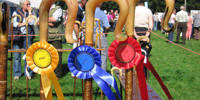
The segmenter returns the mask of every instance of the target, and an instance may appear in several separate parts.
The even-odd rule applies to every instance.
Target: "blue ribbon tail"
[[[103,82],[105,81],[101,79],[95,74],[93,75],[92,75],[94,80],[95,80],[98,85],[107,97],[109,100],[116,100],[115,96],[106,82]]]
[[[115,90],[118,96],[119,100],[121,100],[121,96],[119,91],[118,88],[117,83],[113,76],[112,76],[101,68],[102,67],[98,67],[97,65],[94,65],[94,67],[91,72],[92,72],[93,79],[94,77],[97,78],[102,81],[107,85],[105,86],[111,85]],[[113,93],[110,89],[110,86],[109,89],[113,95],[115,97]],[[94,79],[97,83],[98,85],[98,82]],[[108,92],[108,90],[104,91],[107,92]],[[107,94],[105,93],[104,93],[105,95]],[[101,89],[103,90],[102,87]],[[110,99],[113,100],[115,99]]]

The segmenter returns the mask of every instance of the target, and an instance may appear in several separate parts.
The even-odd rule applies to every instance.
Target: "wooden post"
[[[33,25],[36,25],[37,21],[37,17],[33,15],[32,16],[28,16],[26,19],[26,51],[28,48],[28,21],[31,17],[32,18],[35,20],[35,24]],[[28,100],[29,96],[28,98],[28,92],[29,88],[28,81],[29,80],[27,76],[26,78],[26,100]]]
[[[132,68],[127,70],[126,69],[126,74],[125,87],[125,100],[132,100],[133,94],[133,69]]]
[[[108,1],[112,1],[116,2],[119,6],[120,8],[120,12],[121,12],[115,29],[115,38],[121,40],[123,40],[123,38],[121,38],[121,34],[120,36],[124,23],[125,25],[125,21],[128,13],[128,4],[126,0],[88,0],[86,7],[86,34],[85,39],[86,45],[92,46],[93,44],[93,37],[94,21],[94,14],[96,6],[102,3],[103,2]],[[87,79],[86,81],[85,79],[84,95],[84,100],[91,100],[92,98],[92,79]]]
[[[8,30],[9,14],[9,9],[7,4],[5,3],[1,3],[0,6],[0,51],[1,49],[0,56],[0,100],[4,100],[6,99],[6,95],[7,81],[7,62],[8,46]]]
[[[45,100],[45,98],[44,91],[42,87],[41,76],[40,77],[40,100]]]
[[[11,75],[10,80],[10,84],[11,82],[10,87],[10,100],[12,100],[12,83],[13,79],[12,81],[13,77],[12,79],[13,73],[12,75],[13,69],[13,52],[11,52],[10,57],[11,57],[10,66],[10,77]],[[19,22],[21,22],[22,18],[21,20],[21,16],[17,15],[13,16],[12,16],[10,28],[11,35],[11,39],[10,42],[11,40],[10,46],[11,44],[11,48],[9,49],[13,50],[13,38],[14,40],[13,31],[13,21],[14,17],[18,17],[19,18]]]
[[[134,36],[133,31],[134,33],[134,27],[133,29],[134,25],[135,11],[136,3],[140,0],[127,0],[129,5],[129,11],[126,22],[125,27],[126,25],[126,32],[127,36],[132,37]],[[133,100],[133,93],[136,94],[137,94],[138,91],[133,91],[136,90],[132,88],[136,88],[135,87],[133,83],[133,76],[134,72],[133,74],[134,70],[133,72],[134,69],[128,69],[127,71],[126,69],[125,76],[126,74],[125,87],[125,100]]]
[[[92,100],[92,79],[86,79],[84,82],[84,93],[83,100]]]
[[[40,41],[47,41],[48,37],[48,19],[50,6],[56,1],[54,0],[43,0],[40,5],[39,12],[40,18],[39,16],[40,30]],[[40,100],[45,100],[45,98],[44,91],[42,87],[41,76],[40,77]]]
[[[165,0],[166,6],[164,17],[162,24],[162,28],[166,31],[171,31],[172,28],[169,27],[168,24],[170,18],[172,13],[173,13],[175,4],[175,0]]]
[[[48,24],[49,10],[51,6],[56,0],[43,0],[40,5],[39,15],[40,15],[39,21],[40,25],[40,41],[47,41],[48,37]],[[64,0],[68,7],[68,23],[66,25],[66,32],[65,34],[67,38],[70,33],[71,34],[72,34],[73,28],[75,21],[78,9],[78,2],[75,0],[74,1],[68,0]],[[40,81],[40,100],[45,100],[44,95],[44,93],[42,88],[42,84]],[[71,38],[72,35],[69,36]]]

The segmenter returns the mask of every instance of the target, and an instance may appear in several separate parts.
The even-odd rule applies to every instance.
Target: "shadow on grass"
[[[12,98],[15,98],[26,97],[26,94],[24,93],[13,93],[12,96]],[[40,97],[40,94],[38,93],[31,93],[33,94],[28,94],[29,97]],[[63,93],[63,95],[67,97],[68,96],[69,96],[73,97],[73,93]],[[96,99],[97,97],[97,96],[101,94],[101,92],[96,92],[94,93],[93,91],[93,97],[94,95]],[[77,97],[78,96],[82,97],[84,95],[81,93],[76,93],[75,97],[76,96]],[[57,97],[56,93],[51,94],[56,97]],[[7,97],[11,95],[9,94],[6,95]]]
[[[62,64],[63,69],[62,73],[62,77],[65,77],[63,76],[67,75],[68,72],[70,72],[68,68],[68,66],[65,62],[64,64]]]

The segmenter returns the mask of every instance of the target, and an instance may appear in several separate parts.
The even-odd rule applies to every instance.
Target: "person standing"
[[[186,38],[186,40],[190,40],[192,32],[192,29],[193,19],[190,13],[189,13],[187,25]]]
[[[109,29],[113,32],[115,28],[115,25],[116,23],[114,19],[115,19],[115,14],[113,10],[113,9],[110,10],[110,14],[112,17],[113,21],[111,25],[111,29]]]
[[[113,25],[113,32],[117,24],[117,19],[118,21],[119,15],[118,10],[115,10],[114,15],[116,17],[113,17],[114,22]]]
[[[110,25],[106,15],[103,10],[100,9],[101,5],[100,3],[99,5],[97,5],[95,12],[95,18],[99,19],[100,21],[100,25],[101,25],[100,27],[97,21],[96,23],[96,27],[94,27],[93,41],[95,41],[92,43],[95,43],[96,39],[97,31],[101,26],[101,28],[100,32],[97,32],[100,34],[104,32],[104,31],[108,31],[110,27]],[[106,34],[102,34],[101,39],[100,41],[98,40],[97,43],[98,41],[97,45],[99,48],[99,42],[102,42],[101,43],[101,48],[105,48],[106,49],[101,51],[101,56],[102,66],[101,66],[105,71],[107,67],[107,58],[108,48],[108,44]],[[85,19],[85,15],[83,19],[84,21]]]
[[[51,6],[48,20],[49,21],[48,24],[48,43],[52,44],[56,49],[62,49],[62,36],[57,35],[57,34],[61,34],[63,31],[63,27],[64,27],[62,23],[63,19],[62,20],[63,12],[61,8],[62,7],[58,5],[60,4],[59,1],[57,1]],[[57,68],[55,69],[55,73],[57,77],[57,78],[61,78],[62,77],[64,73],[64,69],[62,65],[62,52],[57,53],[59,54],[59,62]]]
[[[107,15],[107,16],[109,23],[111,26],[110,31],[113,32],[114,31],[113,28],[113,24],[114,22],[113,17],[109,11]]]
[[[78,8],[77,19],[76,20],[80,21],[81,23],[84,17],[84,13],[85,7],[87,1],[85,0],[78,0]]]
[[[197,12],[199,13],[195,15],[194,18],[194,31],[195,39],[198,40],[199,40],[200,36],[200,12]]]
[[[153,22],[153,16],[152,11],[148,8],[144,6],[144,0],[140,0],[142,1],[139,1],[135,9],[135,20],[134,27],[135,25],[134,29],[135,28],[134,32],[134,36],[136,39],[140,37],[141,36],[145,36],[149,38],[150,41],[150,32],[152,31],[154,23]],[[141,49],[142,53],[145,57],[146,60],[149,56],[151,49],[152,48],[150,43],[148,43],[146,39],[141,39],[143,40],[140,40]],[[133,95],[132,100],[139,99],[138,97],[140,97],[138,89],[138,85],[134,81],[133,84]],[[144,71],[143,69],[146,79],[148,79],[148,72],[146,67],[144,65]],[[137,77],[135,71],[133,74],[133,80],[138,80],[137,79]]]
[[[140,37],[141,36],[145,36],[149,38],[150,41],[150,32],[152,31],[153,25],[153,16],[152,11],[148,8],[144,6],[144,1],[141,1],[139,2],[138,3],[135,10],[135,21],[134,26],[135,24],[134,36],[136,39]],[[146,50],[146,56],[144,53],[145,57],[148,57],[152,47],[150,43],[149,42],[148,44],[146,39],[142,39],[140,42],[141,47],[145,52]],[[147,70],[145,66],[144,69],[145,75],[147,78]],[[146,49],[147,45],[150,48]]]
[[[115,19],[115,14],[113,10],[114,9],[111,9],[110,14],[111,14],[113,19]]]
[[[134,34],[135,38],[138,38],[140,36],[145,36],[150,37],[150,31],[152,30],[153,26],[153,16],[152,11],[148,8],[144,6],[144,2],[142,1],[140,1],[136,7],[135,12],[136,17],[135,15],[135,21],[134,26],[135,24],[135,30]],[[140,33],[135,33],[138,32]]]
[[[84,16],[85,6],[85,5],[87,1],[85,0],[78,0],[78,11],[76,19],[77,22],[78,20],[81,24]],[[76,23],[74,25],[73,38],[73,39],[78,41],[79,35],[79,33],[80,25]],[[79,43],[75,42],[77,43],[73,43],[73,48],[75,48],[79,45],[77,44],[81,44]]]
[[[185,7],[183,6],[180,7],[181,10],[178,12],[177,12],[176,16],[176,20],[178,24],[177,25],[177,32],[176,43],[179,43],[179,40],[181,32],[182,32],[182,43],[185,44],[186,44],[185,39],[186,41],[186,34],[187,26],[188,18],[188,14],[185,10]]]
[[[174,10],[169,20],[168,26],[171,28],[174,26],[176,18],[176,14],[175,16],[176,12],[176,10]],[[173,31],[175,30],[171,30],[168,34],[168,38],[169,42],[168,40],[169,43],[173,41],[173,37],[174,33]]]
[[[101,37],[101,33],[105,32],[103,31],[107,32],[109,30],[110,26],[109,22],[107,18],[107,15],[103,12],[104,11],[100,9],[101,5],[102,4],[99,4],[96,9],[95,12],[95,18],[99,19],[100,20],[100,24],[101,26],[98,26],[98,24],[95,25],[97,25],[96,27],[94,30],[93,40],[95,41],[96,37],[97,33],[96,35],[96,31],[97,29],[96,28],[100,28],[101,27],[101,31],[100,29],[101,32],[99,32]],[[102,34],[101,40],[99,41],[98,41],[97,45],[99,48],[99,42],[101,42],[101,46],[103,46],[100,48],[105,48],[105,50],[102,50],[101,53],[102,66],[101,66],[105,71],[107,67],[107,60],[108,48],[108,44],[106,34]]]
[[[157,31],[158,27],[158,25],[159,17],[157,12],[155,12],[153,16],[154,23],[153,30],[156,31]]]
[[[31,15],[35,15],[35,14],[32,9],[30,5],[31,5],[29,0],[20,0],[20,4],[21,8],[13,12],[12,16],[18,15],[21,16],[22,20],[20,23],[20,20],[16,17],[14,17],[13,22],[13,33],[19,35],[26,35],[26,18]],[[21,53],[17,52],[15,52],[14,55],[14,61],[13,68],[14,76],[14,80],[15,80],[19,79],[22,74],[21,71]],[[27,49],[26,46],[26,37],[18,37],[18,38],[16,41],[14,37],[13,47],[16,51],[16,49],[20,49],[22,48]],[[35,21],[33,19],[29,19],[31,20],[28,20],[28,34],[34,35],[32,34],[36,33],[34,31],[34,25]],[[24,66],[24,72],[25,76],[29,77],[27,78],[30,79],[31,79],[33,72],[28,68],[27,67],[26,60]],[[33,37],[28,37],[28,46],[32,45]]]

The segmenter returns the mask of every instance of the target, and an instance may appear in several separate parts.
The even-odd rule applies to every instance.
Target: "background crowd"
[[[173,39],[174,32],[177,33],[176,38],[176,43],[179,43],[180,35],[182,38],[182,43],[184,44],[186,43],[185,40],[189,40],[193,38],[193,39],[198,40],[199,40],[200,37],[199,37],[200,17],[200,12],[193,13],[189,12],[186,11],[184,6],[181,6],[179,11],[175,9],[169,21],[169,27],[171,27],[174,29],[169,32],[165,32],[160,28],[161,26],[162,20],[164,16],[165,15],[161,15],[161,18],[158,14],[158,12],[155,12],[153,16],[154,22],[154,26],[153,30],[155,31],[160,30],[167,35],[168,35],[168,40],[171,41],[175,41]],[[176,12],[177,11],[179,12]]]
[[[180,43],[186,44],[186,40],[194,39],[199,40],[200,38],[200,13],[191,14],[185,11],[184,6],[180,6],[180,10],[174,10],[173,14],[172,14],[168,24],[173,29],[169,31],[162,30],[160,27],[164,16],[163,14],[162,17],[159,17],[157,12],[152,13],[151,9],[144,7],[144,2],[139,2],[136,8],[135,25],[135,39],[139,36],[146,36],[150,38],[150,34],[152,30],[155,31],[160,30],[168,36],[169,43],[173,42],[175,33],[177,33],[175,43],[179,43],[181,37],[183,41]],[[63,34],[67,18],[67,8],[65,11],[63,8],[63,1],[57,1],[51,6],[49,15],[48,30],[49,37],[48,42],[52,44],[56,49],[62,49],[63,35],[54,35],[57,34]],[[35,33],[34,23],[36,23],[36,20],[30,18],[27,22],[26,18],[30,16],[37,16],[39,20],[38,11],[31,8],[31,4],[29,0],[20,0],[20,4],[21,8],[17,8],[12,14],[13,18],[13,34],[18,35],[24,35],[27,33],[26,26],[28,24],[28,35],[34,35]],[[117,23],[119,16],[120,11],[116,9],[106,10],[102,10],[99,4],[95,12],[95,18],[99,19],[102,26],[96,26],[101,28],[102,33],[110,31],[113,32]],[[15,80],[19,79],[22,75],[21,68],[21,57],[22,59],[21,53],[16,52],[14,55],[13,73]],[[27,43],[25,36],[20,38],[14,37],[14,41],[13,48],[16,49],[20,49],[29,47],[33,42],[33,36],[30,36]],[[86,0],[78,0],[79,5],[78,10],[77,18],[76,20],[80,22],[85,21],[85,8]],[[102,68],[106,70],[107,48],[108,48],[106,34],[103,34],[101,40],[103,48],[106,48],[105,51],[102,51]],[[63,77],[64,73],[63,71],[64,69],[62,65],[62,54],[60,51],[59,56],[60,62],[55,72],[57,77],[59,78]],[[31,79],[33,74],[31,70],[27,66],[25,61],[24,66],[24,75]],[[74,26],[74,38],[77,39],[79,38],[80,29],[81,25],[76,23]],[[94,35],[93,39],[96,40],[96,29],[94,29]],[[21,20],[13,16],[20,15]],[[144,32],[142,33],[136,33],[138,32]],[[39,23],[36,24],[39,25]]]

